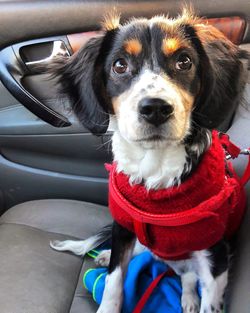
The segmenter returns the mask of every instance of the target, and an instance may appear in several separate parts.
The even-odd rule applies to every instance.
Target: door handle
[[[59,57],[70,57],[70,55],[69,51],[63,41],[59,40],[56,40],[52,42],[52,47],[51,54],[47,57],[39,60],[33,61],[26,61],[25,64],[30,71],[35,72],[40,68],[44,69],[45,68],[52,62],[54,58]]]
[[[38,63],[42,65],[52,60],[52,58],[61,54],[69,56],[68,51],[67,53],[63,50],[59,44],[59,41],[55,41],[52,51],[51,55],[43,60],[32,62],[22,62],[22,60],[16,57],[16,53],[14,51],[12,47],[8,47],[0,51],[0,79],[3,84],[15,98],[34,114],[46,122],[56,127],[67,127],[71,125],[70,121],[66,117],[55,111],[40,101],[36,98],[27,90],[26,90],[22,84],[22,79],[27,73],[27,67],[31,70],[36,70],[36,67],[38,67]]]

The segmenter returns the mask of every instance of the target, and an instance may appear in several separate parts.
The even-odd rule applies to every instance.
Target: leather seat
[[[89,313],[96,312],[97,308],[90,296],[82,287],[82,274],[88,268],[93,267],[93,262],[86,257],[83,261],[81,258],[68,253],[59,253],[49,248],[49,241],[53,239],[85,238],[95,233],[97,229],[109,223],[111,219],[106,207],[77,201],[63,200],[41,200],[24,203],[16,206],[7,211],[0,219],[0,313]],[[234,254],[232,271],[230,276],[229,291],[227,295],[227,313],[248,313],[250,305],[250,214],[249,209],[238,236],[236,252]],[[229,131],[231,139],[243,147],[250,146],[250,113],[245,107],[240,107],[234,121],[233,125]],[[240,174],[246,166],[247,157],[241,157],[234,161],[236,168]],[[250,198],[250,186],[248,182],[247,191]]]
[[[97,307],[89,295],[82,287],[82,273],[88,268],[93,267],[93,261],[87,257],[83,259],[68,253],[58,253],[49,247],[50,240],[57,239],[62,240],[70,238],[85,238],[95,233],[97,229],[111,222],[107,207],[77,201],[55,200],[30,201],[16,206],[7,211],[0,219],[0,313],[75,313],[82,312],[87,313],[96,312]]]

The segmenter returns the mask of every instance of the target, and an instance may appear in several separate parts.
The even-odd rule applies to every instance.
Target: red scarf
[[[220,140],[217,132],[213,130],[211,146],[203,156],[195,171],[179,186],[164,189],[147,191],[142,184],[130,185],[128,176],[123,173],[117,173],[115,163],[106,166],[110,172],[109,183],[109,208],[114,219],[122,226],[135,233],[141,243],[146,246],[156,255],[164,259],[175,260],[189,258],[191,252],[209,248],[224,237],[228,238],[232,236],[240,225],[246,206],[246,198],[242,183],[233,169],[231,162],[227,162],[230,174],[225,165],[225,151],[222,146],[224,138]],[[240,150],[236,147],[237,156]]]

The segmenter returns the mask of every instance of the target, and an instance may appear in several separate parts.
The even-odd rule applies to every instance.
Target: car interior
[[[74,53],[91,37],[98,35],[103,15],[115,7],[121,14],[123,20],[133,16],[151,16],[164,13],[174,16],[180,12],[183,1],[145,1],[115,1],[66,0],[26,1],[0,0],[0,313],[96,313],[97,307],[92,298],[83,287],[82,280],[83,273],[89,268],[94,266],[92,259],[87,257],[83,259],[69,253],[58,253],[52,250],[49,245],[50,240],[79,239],[87,238],[112,221],[107,206],[108,182],[104,163],[111,161],[110,132],[100,137],[93,136],[80,124],[72,111],[70,100],[63,94],[59,95],[56,80],[51,78],[40,66],[46,66],[54,57],[61,56],[68,57]],[[193,0],[192,4],[197,14],[206,18],[208,22],[216,26],[237,45],[250,52],[250,0]],[[248,313],[250,306],[250,213],[249,208],[235,242],[236,251],[232,257],[232,264],[228,291],[226,297],[226,313]],[[219,129],[228,133],[234,142],[244,148],[250,147],[250,85],[247,84],[243,102],[229,120],[225,120]],[[235,168],[241,175],[248,159],[243,156],[234,161]],[[250,197],[250,184],[246,188]]]

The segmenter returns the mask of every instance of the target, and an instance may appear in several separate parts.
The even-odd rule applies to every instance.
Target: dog
[[[141,184],[149,191],[180,186],[194,172],[211,143],[211,130],[219,127],[223,121],[231,119],[236,108],[241,101],[245,82],[244,68],[241,60],[247,54],[230,41],[218,30],[197,17],[186,8],[178,17],[173,19],[162,15],[148,19],[144,18],[132,19],[121,25],[119,15],[110,16],[104,20],[102,36],[92,39],[77,53],[69,59],[58,59],[52,66],[52,71],[58,78],[63,90],[74,102],[74,111],[83,125],[94,134],[102,136],[112,124],[112,148],[117,172],[127,175],[131,186]],[[183,292],[181,301],[183,312],[206,313],[223,313],[223,299],[228,280],[229,256],[229,244],[224,238],[205,250],[193,251],[189,259],[177,260],[164,260],[181,278]],[[96,235],[83,241],[75,241],[51,242],[51,247],[59,251],[69,251],[82,256],[103,242],[112,235],[112,252],[108,250],[102,252],[96,260],[101,265],[109,265],[109,273],[107,277],[102,302],[97,313],[120,313],[122,304],[123,280],[129,260],[132,256],[146,249],[136,238],[135,234],[114,221],[112,226],[107,227]],[[202,297],[200,302],[196,292],[196,286],[199,279]]]

